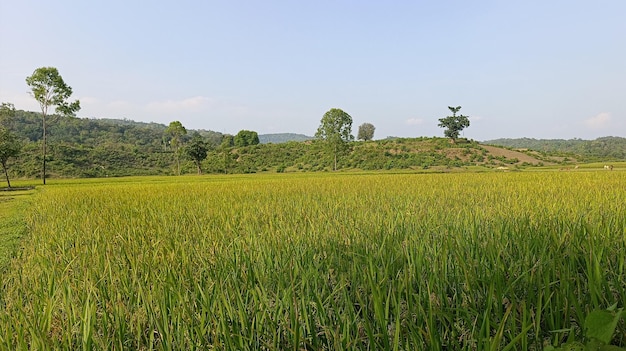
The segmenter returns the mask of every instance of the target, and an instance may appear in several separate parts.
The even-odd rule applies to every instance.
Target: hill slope
[[[288,133],[277,133],[275,134],[263,134],[259,135],[259,140],[261,144],[274,143],[283,143],[293,141],[306,141],[311,140],[314,138],[302,134]]]
[[[48,169],[51,177],[90,177],[174,174],[175,154],[169,143],[169,138],[165,133],[166,126],[158,123],[145,123],[126,120],[69,118],[52,117],[48,128]],[[339,157],[338,167],[345,170],[422,169],[451,170],[462,167],[477,166],[492,168],[503,166],[512,167],[524,167],[559,162],[563,159],[551,158],[548,154],[529,151],[523,152],[482,145],[474,141],[460,140],[454,145],[444,138],[395,138],[375,141],[350,143],[350,150]],[[321,171],[331,169],[332,157],[321,142],[314,140],[280,142],[287,139],[311,138],[297,134],[283,134],[265,135],[264,140],[271,143],[235,148],[223,142],[225,136],[220,133],[204,130],[190,132],[199,132],[211,146],[208,156],[202,165],[205,172],[234,173],[244,173],[268,171]],[[21,156],[10,163],[10,176],[32,178],[40,176],[41,158],[41,122],[39,114],[34,112],[17,111],[17,115],[8,124],[20,137],[24,145]],[[183,173],[196,173],[192,161],[183,158],[181,164]]]
[[[510,148],[535,150],[540,152],[557,153],[582,156],[584,160],[588,161],[609,159],[622,160],[626,159],[626,138],[609,136],[592,140],[572,139],[568,140],[560,139],[534,139],[530,138],[510,139],[497,139],[482,142],[485,144],[501,146]]]

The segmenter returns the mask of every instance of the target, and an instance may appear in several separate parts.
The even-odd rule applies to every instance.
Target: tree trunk
[[[46,134],[46,116],[44,112],[43,114],[43,163],[43,173],[42,171],[43,182],[44,186],[46,183]]]
[[[198,162],[196,163],[198,174],[199,175],[201,175],[202,174],[201,167],[200,163]]]
[[[179,156],[178,149],[177,147],[175,152],[176,154],[177,170],[177,175],[181,176],[180,175],[180,169]]]
[[[336,171],[337,169],[337,154],[338,150],[337,149],[337,145],[334,145],[334,164],[333,171]]]
[[[4,171],[7,183],[9,189],[11,189],[11,186],[7,170],[6,164],[4,163],[2,163],[2,164]]]

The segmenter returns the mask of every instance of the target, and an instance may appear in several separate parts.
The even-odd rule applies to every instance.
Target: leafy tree
[[[174,152],[176,157],[177,169],[177,174],[180,175],[180,147],[182,144],[182,140],[183,136],[187,134],[187,131],[180,121],[172,121],[164,132],[171,137],[170,145],[174,148]]]
[[[200,134],[196,132],[193,135],[190,142],[185,148],[185,152],[194,162],[197,167],[198,174],[202,174],[201,163],[207,156],[209,148],[208,144]]]
[[[359,126],[358,135],[357,134],[357,139],[366,141],[371,140],[372,140],[374,136],[375,128],[373,124],[369,123],[363,123],[363,124]]]
[[[11,103],[7,103],[3,102],[0,106],[0,126],[2,126],[9,129],[12,129],[12,125],[14,124],[14,120],[16,113],[15,106]]]
[[[223,135],[220,147],[223,148],[229,148],[234,146],[234,136],[229,134],[224,134],[226,135]]]
[[[0,126],[0,162],[2,165],[7,182],[8,188],[11,188],[8,172],[8,160],[19,155],[21,148],[21,144],[15,134],[6,128]]]
[[[17,157],[21,149],[21,144],[18,139],[17,135],[10,131],[8,127],[11,123],[11,119],[15,116],[15,109],[13,105],[9,103],[3,103],[0,107],[0,164],[2,164],[7,183],[8,188],[11,188],[8,172],[8,161],[10,158]]]
[[[338,155],[346,150],[349,142],[355,139],[351,133],[352,118],[349,114],[340,109],[332,108],[324,114],[315,136],[318,139],[324,141],[328,151],[332,153],[334,161],[333,171],[337,169],[337,159]]]
[[[54,107],[55,111],[64,116],[74,116],[76,112],[80,110],[80,102],[77,100],[71,103],[67,101],[72,93],[72,88],[66,84],[56,68],[52,67],[40,67],[35,70],[32,75],[26,78],[26,83],[31,89],[31,95],[37,100],[40,105],[42,116],[43,133],[42,142],[43,168],[42,172],[43,184],[46,185],[46,149],[47,145],[46,138],[46,119],[49,107]]]
[[[470,125],[469,116],[459,115],[457,117],[456,113],[461,109],[461,106],[453,107],[448,107],[454,115],[439,119],[440,124],[439,122],[438,126],[447,129],[443,132],[445,136],[451,139],[452,143],[455,143],[456,139],[459,137],[459,133]]]
[[[257,132],[245,130],[242,130],[238,132],[238,133],[234,138],[234,145],[237,147],[242,147],[259,144],[259,138]]]

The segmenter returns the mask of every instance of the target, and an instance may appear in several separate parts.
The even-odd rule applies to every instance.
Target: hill
[[[508,139],[499,139],[484,141],[483,144],[495,145],[509,148],[533,150],[538,152],[547,153],[557,153],[566,156],[578,155],[581,160],[588,161],[604,160],[608,159],[617,160],[622,160],[626,159],[626,138],[609,136],[593,140],[573,139],[566,140],[562,139],[534,139],[530,138]]]
[[[51,177],[94,177],[140,175],[161,175],[174,174],[175,155],[169,144],[169,137],[165,134],[166,126],[161,124],[137,122],[129,120],[106,119],[68,118],[51,116],[48,132],[48,170]],[[382,140],[350,143],[350,150],[339,158],[338,168],[345,170],[391,170],[395,169],[447,171],[469,167],[481,167],[485,169],[501,167],[517,169],[527,167],[574,161],[576,156],[556,156],[544,151],[516,150],[480,144],[472,140],[460,140],[454,145],[444,138],[393,138]],[[235,148],[223,134],[208,130],[189,130],[188,139],[193,132],[201,133],[210,146],[210,151],[202,165],[205,172],[228,173],[322,171],[331,170],[332,159],[320,142],[300,134],[268,134],[261,136],[265,144]],[[20,138],[24,145],[21,155],[10,164],[10,177],[32,178],[40,177],[42,131],[40,115],[34,112],[18,111],[8,125]],[[184,158],[181,164],[183,173],[195,173],[194,164]]]
[[[315,138],[301,134],[289,133],[276,133],[274,134],[263,134],[259,135],[259,140],[261,144],[274,143],[283,143],[293,141],[307,141]]]

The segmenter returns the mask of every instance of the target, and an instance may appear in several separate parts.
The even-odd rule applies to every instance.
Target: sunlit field
[[[530,350],[583,338],[585,316],[595,310],[626,302],[626,171],[553,172],[430,174],[325,174],[128,178],[53,182],[37,191],[27,212],[28,233],[22,240],[22,247],[3,276],[0,311],[0,345],[1,349],[188,350],[463,350]],[[611,343],[626,347],[626,327],[622,318]]]

